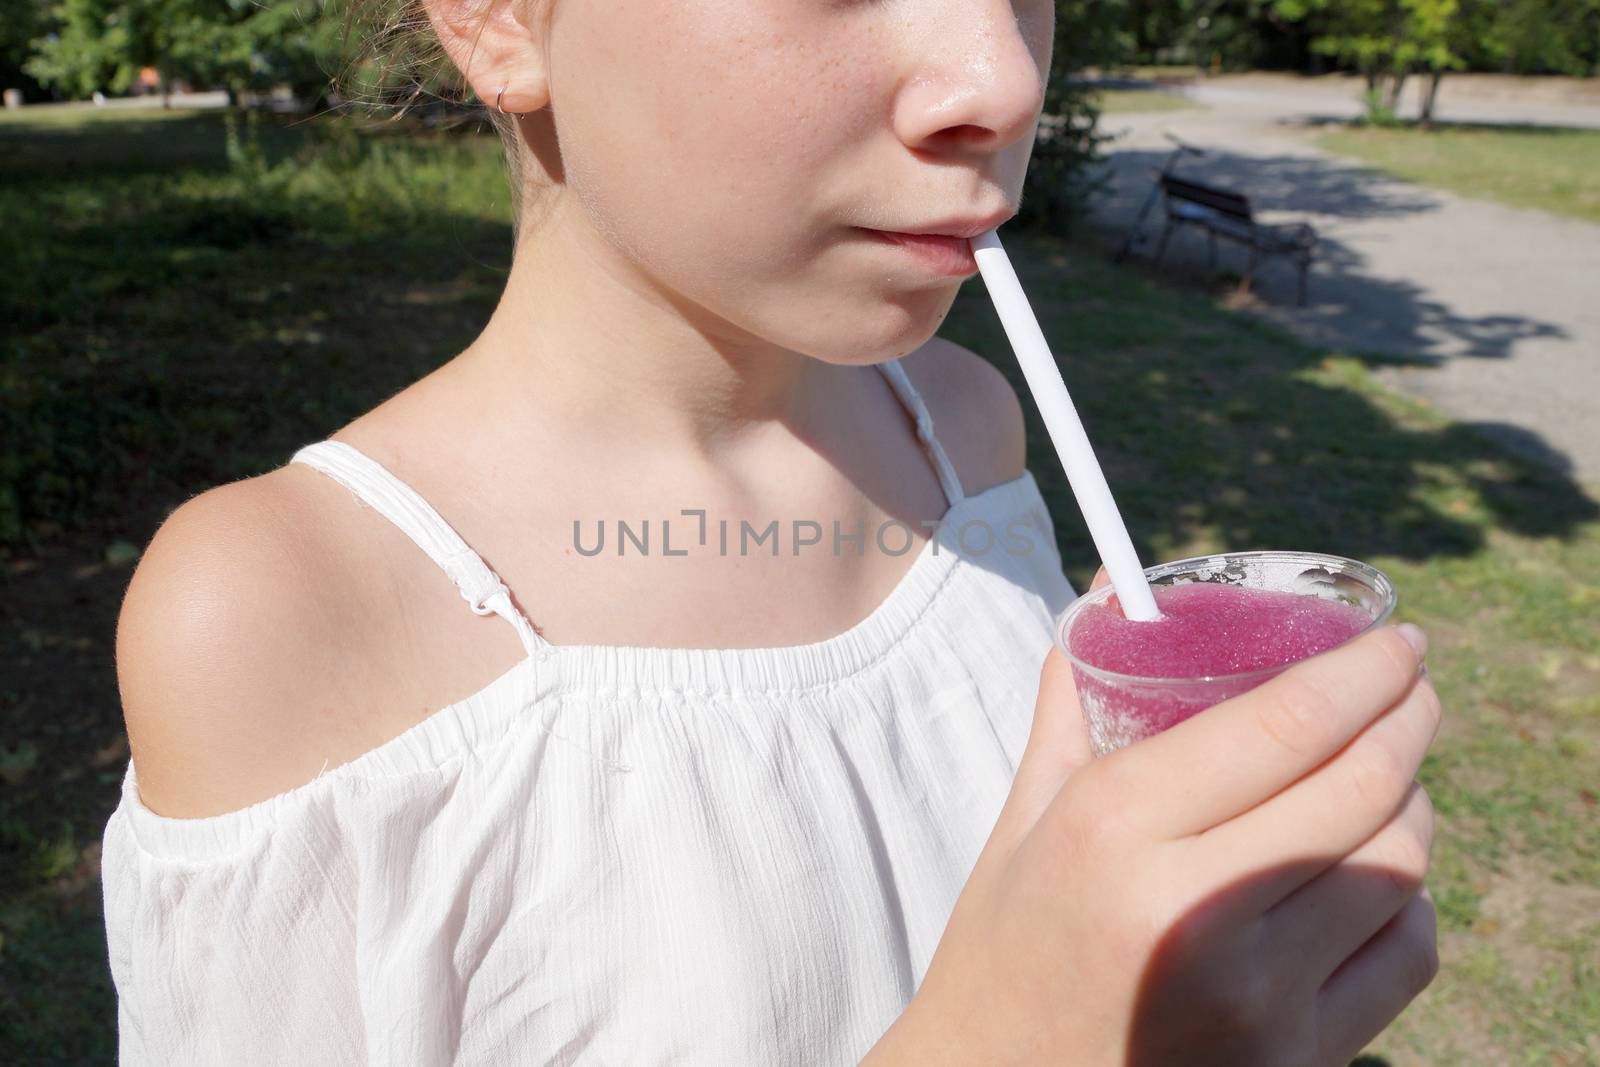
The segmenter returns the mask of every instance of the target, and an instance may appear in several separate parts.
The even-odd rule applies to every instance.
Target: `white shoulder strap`
[[[511,601],[509,589],[452,527],[417,493],[386,468],[346,442],[327,439],[300,448],[290,459],[322,471],[351,490],[357,497],[391,521],[426,553],[452,580],[475,615],[498,614],[512,624],[530,656],[549,645]]]
[[[884,375],[899,399],[915,420],[917,436],[933,464],[949,504],[953,506],[964,498],[964,492],[953,466],[934,433],[933,421],[922,398],[910,381],[899,358],[875,364]]]

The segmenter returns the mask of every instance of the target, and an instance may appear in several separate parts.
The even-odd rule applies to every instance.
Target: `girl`
[[[1439,718],[1416,634],[1385,628],[1150,741],[1093,764],[1049,624],[1072,597],[1024,450],[1019,400],[982,359],[933,335],[973,265],[964,239],[1014,214],[1039,118],[1054,33],[1052,0],[635,0],[426,0],[431,32],[504,124],[521,200],[516,255],[503,298],[478,340],[439,369],[270,473],[200,494],[163,523],[130,585],[118,628],[118,669],[133,758],[103,849],[106,915],[124,1064],[180,1064],[1340,1064],[1388,1022],[1432,974],[1432,910],[1419,889],[1431,830],[1427,800],[1411,780]],[[621,518],[637,539],[591,555],[601,525]]]

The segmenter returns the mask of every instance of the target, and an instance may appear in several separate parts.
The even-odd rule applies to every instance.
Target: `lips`
[[[940,222],[915,225],[912,229],[904,231],[884,231],[915,235],[942,236],[965,239],[971,239],[983,233],[997,228],[1015,216],[1016,212],[1008,208],[1002,208],[985,214],[946,219]]]
[[[1007,205],[987,212],[947,218],[929,223],[914,223],[912,230],[902,231],[857,227],[881,244],[893,248],[904,259],[912,261],[928,273],[946,277],[967,277],[978,273],[978,267],[970,243],[971,239],[997,228],[1017,214]]]
[[[979,271],[968,238],[933,234],[910,234],[879,230],[864,229],[861,231],[888,246],[900,250],[929,272],[949,276],[969,276]]]

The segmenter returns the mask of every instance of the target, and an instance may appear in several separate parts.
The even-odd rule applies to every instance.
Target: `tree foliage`
[[[1289,20],[1314,20],[1318,30],[1311,48],[1363,73],[1372,88],[1386,90],[1391,107],[1406,76],[1414,71],[1456,69],[1466,64],[1455,48],[1461,43],[1457,28],[1463,0],[1276,0],[1276,10]]]
[[[1119,7],[1133,57],[1140,62],[1188,62],[1234,69],[1261,67],[1315,70],[1326,64],[1359,70],[1394,50],[1432,49],[1436,62],[1420,61],[1418,71],[1461,69],[1537,74],[1595,75],[1600,72],[1600,0],[1459,0],[1453,14],[1446,5],[1429,1],[1410,5],[1359,0],[1120,0]],[[1443,61],[1445,50],[1461,62],[1459,66]],[[1448,33],[1439,33],[1441,22],[1449,25]]]
[[[1414,74],[1428,79],[1422,96],[1421,119],[1429,122],[1442,78],[1452,70],[1480,69],[1593,74],[1600,63],[1600,0],[1272,0],[1274,12],[1281,18],[1306,25],[1312,33],[1311,49],[1365,75],[1369,88],[1369,108],[1374,117],[1392,115],[1405,82]]]
[[[33,55],[33,40],[45,31],[47,24],[36,0],[0,0],[0,88],[20,88],[32,95],[36,94],[37,86],[34,78],[25,72],[24,66]]]
[[[1479,4],[1477,26],[1473,35],[1475,47],[1470,57],[1480,68],[1524,74],[1555,73],[1582,76],[1600,75],[1600,0],[1501,0],[1496,4]]]
[[[1225,69],[1240,69],[1261,66],[1303,66],[1309,55],[1304,27],[1279,15],[1272,0],[1127,0],[1125,21],[1134,59],[1145,62],[1178,62]]]
[[[323,67],[334,45],[336,28],[324,17],[317,0],[55,0],[49,13],[56,30],[35,42],[35,56],[25,65],[28,73],[70,97],[85,97],[96,91],[123,93],[135,83],[143,67],[156,69],[164,85],[181,80],[199,87],[224,88],[234,95],[286,85],[300,93],[322,97],[328,79]]]

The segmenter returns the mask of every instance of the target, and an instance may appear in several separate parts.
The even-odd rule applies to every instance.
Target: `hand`
[[[1005,806],[958,902],[920,990],[867,1062],[1022,1064],[1068,1063],[1078,1067],[1345,1065],[1430,981],[1437,968],[1433,907],[1421,887],[1432,837],[1432,810],[1414,775],[1439,726],[1440,702],[1420,669],[1426,641],[1415,627],[1386,627],[1296,665],[1266,684],[1130,747],[1092,761],[1070,669],[1054,648],[1044,666],[1032,734]]]

